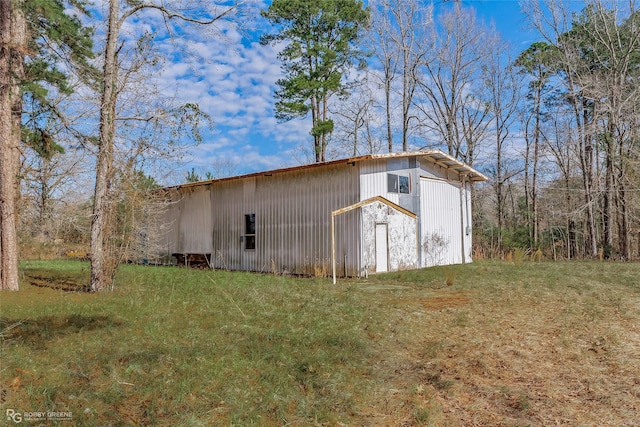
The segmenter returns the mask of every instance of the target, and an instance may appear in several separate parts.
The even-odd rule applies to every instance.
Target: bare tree
[[[584,192],[584,206],[586,214],[586,225],[588,236],[588,253],[593,257],[597,256],[598,251],[596,226],[594,176],[594,131],[591,101],[584,96],[579,69],[583,67],[574,43],[566,43],[569,39],[565,36],[565,43],[556,43],[559,39],[570,30],[571,21],[569,8],[561,1],[550,0],[541,5],[540,0],[528,0],[522,2],[522,10],[527,16],[530,23],[542,36],[549,45],[557,47],[558,56],[556,66],[563,77],[563,81],[566,92],[565,97],[572,110],[573,122],[577,132],[577,140]]]
[[[226,7],[210,3],[191,4],[180,10],[167,8],[163,2],[142,1],[126,4],[124,9],[120,10],[120,1],[111,0],[109,4],[103,71],[101,78],[101,98],[99,140],[97,154],[93,217],[91,229],[91,288],[94,292],[111,288],[118,261],[117,257],[108,254],[110,224],[114,224],[115,208],[113,191],[115,146],[118,119],[117,110],[118,99],[123,88],[118,85],[123,72],[120,66],[121,47],[120,32],[125,22],[133,16],[143,11],[157,11],[167,27],[172,32],[180,22],[201,25],[210,25],[230,15],[238,6],[238,2]],[[170,113],[177,121],[178,126],[184,126],[186,122],[199,117],[199,110],[195,104],[188,104]],[[149,116],[130,118],[137,121],[146,120],[150,123],[160,124],[161,118]],[[141,146],[145,145],[144,137],[140,142]]]
[[[627,180],[628,162],[631,146],[637,142],[629,138],[629,118],[640,101],[640,87],[638,83],[640,60],[638,54],[640,47],[639,12],[634,1],[628,3],[629,10],[625,10],[621,4],[614,3],[611,9],[607,9],[603,1],[595,1],[583,11],[584,18],[573,24],[586,36],[590,45],[589,52],[592,56],[592,64],[601,65],[595,72],[589,74],[592,79],[593,97],[602,104],[606,167],[605,176],[605,221],[606,231],[603,238],[610,247],[613,243],[612,235],[613,211],[615,209],[618,242],[617,246],[618,254],[624,259],[629,259],[631,252],[629,236],[630,224],[628,205],[628,184]]]
[[[424,41],[425,45],[421,50],[433,53],[428,57],[422,58],[419,85],[420,95],[414,102],[422,114],[420,125],[433,135],[438,138],[449,154],[472,165],[476,154],[476,144],[481,140],[485,129],[488,110],[477,91],[482,82],[481,75],[485,60],[491,56],[490,48],[496,41],[495,32],[485,27],[483,23],[478,21],[474,9],[462,7],[460,3],[456,3],[452,8],[443,12],[437,19],[438,24]]]
[[[524,135],[526,144],[525,165],[525,194],[528,222],[528,227],[530,231],[529,246],[537,248],[539,237],[538,193],[541,152],[546,136],[543,131],[543,123],[548,116],[545,109],[547,99],[554,88],[550,84],[550,80],[555,73],[553,61],[553,48],[546,43],[538,42],[533,44],[518,57],[515,63],[523,73],[527,73],[530,78],[526,104],[523,113]]]
[[[332,104],[330,111],[332,115],[336,117],[335,128],[332,138],[338,142],[337,147],[341,155],[355,156],[366,153],[375,153],[380,151],[379,142],[372,128],[379,124],[375,113],[375,99],[373,91],[368,83],[370,79],[366,78],[356,86],[352,88],[352,92],[346,97],[341,98],[337,103]]]
[[[389,152],[393,152],[392,101],[391,88],[397,72],[399,52],[386,36],[391,30],[391,24],[389,21],[387,10],[383,7],[385,2],[372,2],[371,6],[371,22],[366,39],[374,56],[379,62],[382,70],[378,78],[383,89],[384,93],[384,110],[386,122],[386,131],[387,147]]]
[[[577,166],[576,158],[579,158],[576,152],[577,146],[574,141],[575,137],[571,122],[571,118],[566,116],[566,112],[559,109],[553,113],[551,138],[547,138],[548,150],[551,154],[552,159],[560,173],[561,188],[564,194],[564,203],[562,211],[562,215],[565,219],[566,237],[566,258],[571,259],[576,258],[578,254],[577,245],[576,208],[574,204],[573,191],[575,187],[574,181],[576,176]]]
[[[393,104],[398,94],[401,110],[401,132],[402,150],[407,152],[411,128],[410,123],[412,117],[413,99],[418,83],[418,68],[426,55],[425,46],[419,41],[427,35],[432,21],[432,6],[425,7],[422,3],[415,0],[379,0],[369,4],[372,11],[372,21],[368,36],[373,54],[380,63],[382,70],[379,74],[381,83],[384,89],[384,106],[386,121],[386,136],[389,152],[393,152]],[[394,85],[399,78],[400,82]]]
[[[21,175],[24,183],[23,190],[28,196],[34,209],[35,216],[30,221],[29,234],[43,241],[49,241],[57,238],[56,215],[56,207],[63,198],[65,190],[77,177],[79,173],[86,172],[83,162],[85,158],[83,151],[71,149],[63,153],[56,153],[48,157],[43,157],[33,153],[27,153],[27,158],[22,167]],[[23,203],[23,209],[30,203]]]
[[[491,181],[494,187],[497,225],[497,250],[502,251],[502,236],[505,225],[506,212],[506,189],[510,180],[521,172],[521,167],[514,167],[507,150],[507,146],[517,131],[514,127],[516,121],[521,91],[521,81],[512,66],[510,57],[503,53],[509,51],[508,47],[502,44],[497,44],[495,54],[492,61],[487,64],[484,70],[484,77],[487,93],[487,101],[491,111],[491,132],[495,142],[493,152],[495,156],[495,163],[491,166],[493,170],[493,176]]]

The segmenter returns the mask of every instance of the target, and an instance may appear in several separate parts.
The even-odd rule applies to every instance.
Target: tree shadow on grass
[[[73,314],[65,316],[48,316],[32,319],[16,319],[0,318],[0,340],[4,343],[16,343],[28,346],[34,349],[42,349],[46,348],[48,342],[61,337],[70,335],[84,331],[90,331],[122,326],[123,322],[113,319],[109,316],[100,315],[94,316],[89,316]]]
[[[25,277],[31,285],[39,287],[60,290],[68,292],[90,292],[89,276],[87,272],[83,271],[76,272],[75,274],[68,272],[63,273],[49,270],[25,270],[24,273]]]

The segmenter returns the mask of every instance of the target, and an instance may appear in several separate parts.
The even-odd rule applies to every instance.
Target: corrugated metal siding
[[[356,167],[345,165],[335,165],[323,170],[310,170],[276,175],[259,179],[256,189],[259,196],[260,206],[256,208],[256,215],[265,218],[257,232],[264,234],[265,240],[257,236],[257,258],[253,270],[261,270],[265,264],[271,269],[274,264],[278,271],[286,270],[294,273],[313,274],[315,268],[329,272],[331,263],[330,215],[332,211],[352,204],[358,201],[358,171]],[[348,267],[347,274],[354,274],[359,268],[358,246],[359,220],[357,215],[345,215],[336,220],[336,253],[338,272],[343,274],[345,270],[344,260],[346,254]]]
[[[464,217],[464,235],[465,243],[464,241],[465,262],[472,262],[472,232],[471,197],[471,193],[470,184],[466,181],[463,191],[463,200],[462,202],[464,206],[463,219]]]
[[[244,216],[245,190],[243,181],[228,181],[220,183],[214,183],[210,186],[211,196],[211,213],[213,247],[212,254],[212,264],[218,268],[242,270],[243,243],[240,237],[244,235]]]
[[[419,171],[421,176],[426,177],[440,178],[443,179],[457,180],[459,179],[458,175],[454,172],[452,172],[446,168],[436,164],[427,162],[428,163],[422,162],[419,165]]]
[[[398,204],[399,201],[396,193],[394,201],[394,194],[387,194],[387,168],[385,159],[364,162],[360,164],[360,189],[361,187],[360,201],[369,199],[370,197],[381,196],[394,203]]]
[[[471,217],[471,210],[468,189],[463,190],[462,207],[458,176],[443,167],[430,163],[416,165],[416,159],[372,159],[354,163],[337,163],[315,168],[302,168],[211,182],[203,185],[182,187],[172,194],[174,202],[167,210],[167,223],[172,225],[166,236],[166,245],[170,253],[198,253],[211,254],[214,267],[237,270],[290,272],[296,274],[314,274],[314,270],[330,272],[331,256],[330,215],[333,211],[376,196],[381,196],[418,215],[419,230],[415,234],[409,223],[399,222],[400,227],[390,227],[395,220],[377,218],[376,221],[388,221],[392,241],[415,238],[409,235],[419,234],[417,246],[421,266],[460,263],[464,252],[465,261],[471,261],[471,233],[465,233]],[[338,275],[362,275],[366,264],[371,268],[373,234],[374,226],[361,208],[336,216],[336,258]],[[387,173],[401,174],[411,178],[411,194],[388,193]],[[256,250],[245,250],[243,240],[246,214],[256,214]],[[413,245],[408,241],[392,250],[390,268],[403,268],[403,259]]]
[[[171,191],[167,196],[167,205],[164,210],[163,224],[165,224],[162,239],[160,240],[166,255],[175,253],[178,246],[179,234],[179,227],[176,225],[179,218],[179,204],[181,201],[181,194],[177,191]]]
[[[412,212],[416,213],[418,209],[418,193],[416,190],[416,184],[419,177],[419,173],[415,166],[411,166],[411,162],[415,164],[415,159],[407,158],[400,159],[384,159],[368,161],[361,164],[361,175],[360,179],[361,193],[361,200],[365,200],[377,196],[381,196],[394,203]],[[388,173],[405,176],[409,178],[410,188],[410,194],[388,192]]]
[[[422,255],[423,266],[457,264],[462,263],[462,246],[460,196],[460,187],[451,183],[440,180],[422,178],[420,182],[421,200],[420,211]]]
[[[210,253],[212,249],[212,234],[210,193],[207,186],[186,189],[181,192],[173,192],[170,196],[171,200],[165,214],[165,221],[168,226],[163,240],[168,254],[175,253]]]
[[[173,211],[181,225],[186,223],[185,216],[201,218],[191,212],[198,210],[209,217],[212,246],[207,253],[212,253],[214,267],[236,270],[261,271],[286,271],[296,274],[314,274],[314,268],[330,273],[331,256],[330,216],[332,211],[359,201],[359,176],[357,167],[344,164],[320,169],[299,170],[273,175],[215,182],[203,187],[210,196],[209,209],[203,207],[200,199],[185,198],[183,206],[195,202],[194,206]],[[352,276],[360,270],[359,245],[360,216],[355,213],[347,213],[336,220],[336,253],[338,274],[345,274],[345,255],[347,260],[346,273]],[[242,238],[245,234],[245,218],[247,214],[256,214],[256,250],[245,250]],[[183,253],[188,248],[196,247],[202,236],[181,233],[184,237],[173,252]]]

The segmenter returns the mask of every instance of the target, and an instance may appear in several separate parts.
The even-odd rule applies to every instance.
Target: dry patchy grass
[[[24,285],[19,293],[1,293],[0,329],[3,333],[0,373],[2,409],[74,411],[73,425],[157,425],[161,426],[236,425],[472,426],[638,426],[640,417],[640,264],[627,263],[503,263],[481,262],[470,265],[402,272],[340,282],[334,287],[327,279],[299,279],[277,276],[126,266],[119,274],[116,292],[99,295],[67,292],[74,276],[81,286],[86,280],[86,264],[69,262],[24,265]]]
[[[420,283],[420,277],[404,278],[402,273],[396,274],[396,281],[404,281],[409,290],[389,298],[393,315],[389,323],[390,336],[382,340],[383,354],[374,370],[384,375],[373,393],[369,410],[363,412],[366,425],[499,426],[638,426],[640,422],[640,267],[636,264],[613,264],[591,263],[556,264],[525,263],[521,265],[478,263],[458,270],[462,277],[452,289],[442,287],[436,273],[430,281]]]

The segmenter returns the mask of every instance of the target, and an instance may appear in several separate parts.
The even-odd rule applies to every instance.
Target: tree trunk
[[[321,155],[320,162],[325,162],[326,160],[327,135],[327,131],[323,129],[321,139]],[[328,114],[328,101],[325,95],[322,100],[322,123],[324,127],[327,122]]]
[[[386,74],[385,79],[385,103],[386,123],[388,150],[389,154],[393,152],[393,143],[391,115],[391,89],[392,77]],[[384,73],[390,73],[386,68]],[[391,67],[389,63],[387,68]]]
[[[538,213],[538,167],[540,155],[539,151],[540,149],[540,142],[539,119],[538,117],[536,127],[537,129],[534,144],[534,151],[532,175],[531,198],[532,219],[531,224],[532,245],[532,249],[537,249],[538,247],[539,224]]]
[[[612,223],[613,223],[612,211],[613,201],[614,182],[613,159],[613,136],[610,127],[608,128],[605,140],[606,144],[605,159],[605,185],[603,201],[603,243],[605,254],[612,255],[613,245]]]
[[[530,225],[531,229],[532,244],[532,248],[538,249],[539,228],[538,209],[538,168],[540,157],[540,151],[542,131],[541,125],[542,115],[542,92],[543,86],[539,85],[536,90],[535,109],[535,128],[533,162],[532,177],[531,198],[532,220]],[[543,75],[543,71],[539,71],[540,75]]]
[[[530,174],[531,152],[531,136],[529,133],[529,123],[527,119],[525,126],[525,145],[524,168],[524,208],[525,206],[524,218],[527,228],[528,242],[530,247],[532,246],[531,231],[531,196]]]
[[[504,217],[503,185],[502,164],[502,151],[501,136],[499,130],[496,133],[496,186],[496,195],[497,233],[497,251],[501,253],[502,247],[502,237],[504,225],[503,217]],[[495,129],[499,129],[498,125]],[[498,120],[496,115],[496,122]]]
[[[402,114],[402,151],[404,152],[408,151],[408,136],[409,114],[409,110],[411,101],[408,96],[409,84],[408,70],[407,70],[409,59],[409,51],[405,47],[403,54],[403,71]]]
[[[17,185],[20,155],[21,116],[22,112],[22,95],[19,83],[24,77],[24,57],[26,50],[26,23],[20,0],[2,0],[0,4],[0,289],[19,290],[18,269],[18,249],[16,220],[17,214]]]
[[[618,156],[618,169],[616,179],[617,183],[616,200],[617,213],[618,233],[620,253],[621,257],[625,260],[631,260],[631,250],[629,217],[627,207],[627,195],[625,182],[626,174],[626,161],[625,163],[626,154],[623,148],[623,142],[620,137]]]
[[[111,0],[110,4],[106,46],[105,47],[104,78],[101,102],[99,140],[99,149],[97,158],[93,216],[91,227],[91,291],[103,291],[111,286],[116,265],[110,258],[114,255],[109,253],[106,246],[108,236],[107,229],[112,212],[111,205],[110,189],[113,172],[113,158],[115,129],[116,86],[117,70],[117,45],[119,29],[118,14],[118,0]]]
[[[587,249],[590,257],[595,258],[598,256],[597,240],[597,233],[595,223],[593,187],[593,159],[594,157],[592,139],[592,135],[587,129],[587,124],[589,121],[589,108],[584,99],[580,104],[574,102],[574,111],[576,118],[577,128],[579,133],[580,149],[580,159],[582,171],[582,177],[585,199],[586,215],[587,213],[586,223],[589,241]],[[579,104],[583,108],[581,113],[577,107]]]
[[[322,149],[322,140],[321,135],[314,131],[317,127],[320,119],[319,102],[314,95],[312,96],[310,102],[311,106],[312,124],[312,134],[314,141],[314,150],[315,162],[317,163],[321,162],[322,157],[321,153]]]

